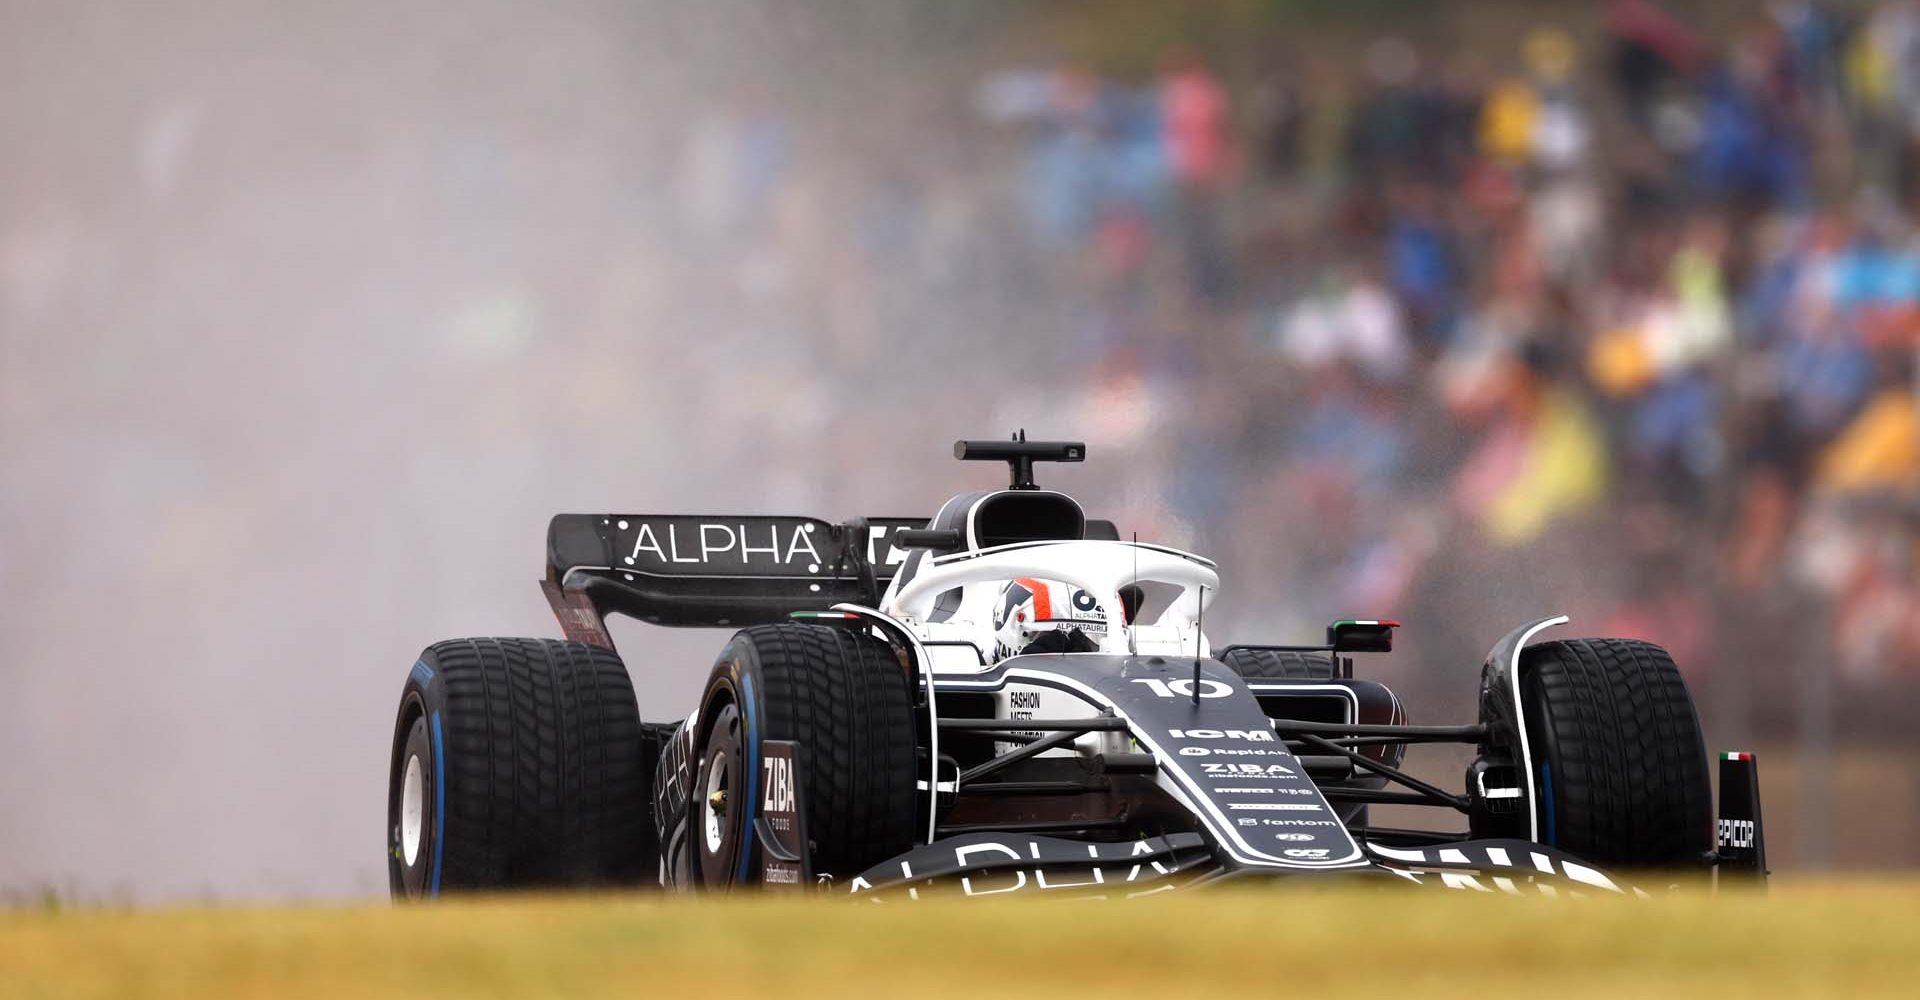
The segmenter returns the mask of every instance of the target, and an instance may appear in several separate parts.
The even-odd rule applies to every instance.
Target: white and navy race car
[[[959,442],[957,458],[1008,462],[1010,486],[954,496],[930,519],[868,518],[837,524],[801,517],[558,515],[550,523],[545,591],[567,639],[461,639],[433,644],[410,669],[400,700],[389,777],[389,877],[396,897],[567,885],[772,886],[895,896],[1028,892],[1127,895],[1248,878],[1345,876],[1507,892],[1607,892],[1625,887],[1615,872],[1765,877],[1756,767],[1750,754],[1722,754],[1717,820],[1700,726],[1682,677],[1662,648],[1628,639],[1541,639],[1563,616],[1526,622],[1495,643],[1480,670],[1478,719],[1462,725],[1414,725],[1390,688],[1353,675],[1354,654],[1389,652],[1394,621],[1340,620],[1319,645],[1214,644],[1202,628],[1221,581],[1211,560],[1121,536],[1066,495],[1035,486],[1035,462],[1084,460],[1084,444],[1023,440]],[[684,721],[644,722],[603,618],[616,612],[661,625],[735,628]],[[1402,770],[1409,743],[1466,743],[1475,753],[1457,792]],[[1375,825],[1370,805],[1411,804],[1457,815],[1427,831]]]

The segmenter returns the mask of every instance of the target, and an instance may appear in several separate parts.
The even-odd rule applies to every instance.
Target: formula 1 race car
[[[1680,673],[1662,648],[1630,639],[1534,640],[1564,616],[1523,623],[1494,644],[1479,672],[1478,720],[1462,725],[1414,725],[1390,688],[1354,675],[1354,655],[1390,651],[1394,621],[1335,621],[1321,645],[1213,644],[1201,629],[1220,582],[1211,560],[1160,545],[1126,540],[1067,496],[1035,486],[1034,463],[1084,461],[1082,443],[1025,441],[959,441],[957,458],[1008,462],[1009,487],[955,495],[929,519],[870,518],[837,524],[796,516],[556,515],[548,529],[546,593],[567,639],[460,639],[430,645],[411,668],[400,699],[389,776],[389,869],[394,896],[573,885],[786,886],[902,896],[1031,892],[1129,895],[1252,877],[1338,875],[1488,891],[1570,893],[1624,890],[1610,869],[1661,878],[1690,873],[1765,879],[1756,765],[1751,754],[1722,754],[1717,826],[1700,724]],[[668,626],[735,628],[685,721],[645,722],[603,619],[614,612]],[[1461,791],[1448,791],[1401,769],[1407,745],[1439,741],[1474,747]],[[1464,813],[1465,833],[1391,828],[1369,822],[1369,807],[1390,802]]]

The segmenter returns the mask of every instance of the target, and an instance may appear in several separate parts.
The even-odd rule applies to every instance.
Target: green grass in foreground
[[[1908,997],[1920,992],[1920,884],[1782,885],[1769,894],[1568,901],[1420,891],[1244,891],[1171,895],[1124,902],[1021,900],[870,904],[818,898],[637,896],[482,900],[429,906],[0,913],[0,998],[124,998],[643,997],[684,990],[711,996],[1119,996],[1301,994],[1369,997],[1417,990],[1420,997],[1541,995],[1558,997],[1827,995]]]

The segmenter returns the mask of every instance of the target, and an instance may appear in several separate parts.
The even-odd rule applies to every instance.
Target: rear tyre
[[[871,635],[839,628],[785,623],[750,628],[737,633],[718,659],[709,682],[695,739],[697,765],[684,838],[690,862],[683,869],[709,889],[750,881],[757,847],[746,828],[759,765],[759,742],[768,739],[796,741],[813,872],[845,878],[912,847],[917,823],[917,740],[913,684],[890,644]]]
[[[651,777],[631,682],[620,659],[610,650],[559,640],[488,638],[439,642],[424,651],[403,688],[391,763],[388,817],[390,888],[396,898],[429,897],[455,891],[633,884],[658,875],[650,801]]]
[[[1243,678],[1285,679],[1294,680],[1328,680],[1337,678],[1338,673],[1333,654],[1326,652],[1275,650],[1242,647],[1229,649],[1221,656],[1221,662],[1235,670]]]
[[[1665,650],[1649,643],[1622,639],[1581,639],[1528,646],[1521,654],[1521,693],[1540,803],[1540,841],[1597,863],[1624,868],[1669,868],[1697,866],[1711,846],[1711,794],[1703,740],[1695,709],[1682,677]]]

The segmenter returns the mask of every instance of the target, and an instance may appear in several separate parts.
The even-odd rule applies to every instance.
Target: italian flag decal
[[[1721,759],[1728,761],[1750,761],[1754,759],[1752,753],[1748,752],[1722,752]]]

